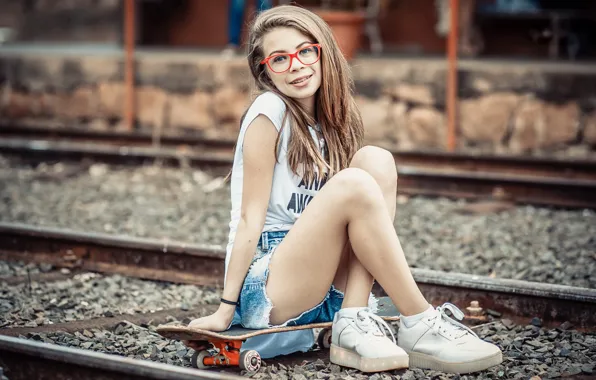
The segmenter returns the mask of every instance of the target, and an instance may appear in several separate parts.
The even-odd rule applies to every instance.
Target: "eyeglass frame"
[[[284,73],[290,70],[292,66],[293,60],[294,58],[303,64],[309,66],[314,64],[320,60],[321,52],[321,45],[318,43],[309,44],[305,45],[293,53],[276,53],[269,56],[263,59],[259,64],[266,64],[272,72],[279,74]],[[269,63],[270,59],[274,58],[278,56],[282,56],[287,54],[290,58],[290,62],[287,70],[278,72],[274,70]],[[313,62],[309,64],[302,62],[298,55],[299,52],[308,47],[312,47],[315,46],[318,48],[318,55],[317,59]]]

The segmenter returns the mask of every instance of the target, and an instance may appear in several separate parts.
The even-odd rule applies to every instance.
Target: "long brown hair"
[[[327,169],[329,178],[348,166],[351,159],[362,144],[363,136],[363,126],[361,116],[353,97],[354,85],[349,64],[344,57],[328,25],[316,14],[297,6],[286,5],[272,8],[260,14],[251,25],[248,42],[248,62],[258,93],[270,91],[279,95],[286,105],[287,111],[284,120],[289,117],[291,132],[287,153],[289,166],[294,173],[301,174],[305,181],[309,183],[315,178],[315,166],[321,174]],[[263,37],[276,27],[291,27],[322,46],[321,53],[321,62],[322,78],[321,85],[315,96],[315,118],[313,119],[299,102],[285,95],[278,90],[270,79],[265,66],[259,63],[264,59]],[[321,131],[326,143],[327,150],[324,158],[320,153],[308,130],[309,125],[314,126],[317,122],[321,127]],[[280,130],[276,143],[277,152],[282,131]]]

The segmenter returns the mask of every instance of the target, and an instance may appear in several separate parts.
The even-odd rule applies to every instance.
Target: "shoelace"
[[[454,305],[450,303],[444,303],[443,305],[436,308],[437,314],[435,318],[435,322],[432,327],[433,331],[437,334],[441,329],[456,339],[461,337],[469,333],[476,337],[477,336],[471,329],[459,322],[453,319],[446,314],[446,310],[449,310],[457,320],[462,320],[464,317],[464,313]]]
[[[369,309],[365,309],[358,312],[356,322],[359,327],[368,334],[371,334],[379,336],[387,336],[384,330],[388,331],[392,339],[393,343],[397,343],[395,337],[391,329],[385,321],[381,318],[373,313]]]

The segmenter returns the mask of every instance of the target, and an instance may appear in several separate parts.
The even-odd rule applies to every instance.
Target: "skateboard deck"
[[[216,332],[188,327],[184,325],[162,325],[157,327],[157,332],[166,338],[170,339],[188,341],[200,341],[212,345],[218,353],[213,356],[208,350],[196,351],[191,360],[193,365],[198,368],[205,368],[222,365],[237,366],[250,372],[256,372],[260,366],[260,357],[258,353],[252,350],[240,352],[242,343],[250,338],[262,335],[308,329],[323,329],[319,333],[317,341],[320,348],[328,348],[330,344],[332,322],[325,322],[294,326],[278,327],[262,329],[249,329],[239,326],[234,326],[224,332]],[[388,296],[379,298],[377,315],[388,322],[399,320],[399,313]]]
[[[296,326],[278,327],[262,329],[250,329],[239,326],[234,326],[227,330],[222,332],[215,332],[194,328],[190,328],[185,325],[162,325],[157,327],[157,332],[168,339],[194,341],[224,340],[231,341],[243,341],[256,336],[297,330],[321,328],[328,328],[332,326],[332,322],[323,322]],[[395,321],[399,320],[399,314],[389,297],[380,297],[379,302],[377,315],[387,321]]]

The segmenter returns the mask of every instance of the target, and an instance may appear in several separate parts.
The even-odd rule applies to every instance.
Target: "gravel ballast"
[[[116,275],[106,276],[94,273],[82,273],[65,280],[41,283],[33,281],[9,286],[2,285],[0,292],[0,328],[15,327],[34,327],[58,323],[102,317],[109,317],[125,314],[145,313],[178,308],[182,310],[189,310],[199,305],[219,303],[220,289],[143,280]]]
[[[212,244],[223,247],[227,241],[230,205],[228,184],[220,177],[213,177],[199,170],[167,168],[157,166],[115,167],[97,163],[82,167],[72,164],[42,164],[33,168],[6,157],[0,157],[0,221],[25,223],[40,226],[159,239],[163,238],[183,242]],[[592,288],[596,288],[596,212],[592,210],[565,210],[526,206],[516,206],[497,212],[478,213],[466,211],[467,203],[460,200],[399,197],[395,226],[411,266],[415,267]]]
[[[580,375],[589,376],[595,374],[596,352],[596,335],[582,333],[571,329],[565,324],[555,329],[547,329],[532,325],[523,326],[514,324],[510,321],[502,320],[474,328],[476,333],[482,338],[498,345],[504,351],[504,362],[500,365],[481,372],[462,376],[418,369],[401,370],[374,374],[364,374],[358,371],[341,367],[330,363],[328,359],[328,351],[317,356],[322,359],[300,360],[296,365],[281,364],[277,358],[265,360],[266,365],[252,378],[260,379],[407,379],[528,379],[534,376],[545,378],[571,377]],[[73,333],[56,332],[46,334],[32,333],[23,338],[90,350],[189,367],[190,359],[194,351],[185,347],[182,343],[165,339],[155,332],[155,326],[151,325],[138,326],[127,322],[120,322],[109,330],[92,329]],[[189,321],[176,321],[172,319],[171,323],[186,323]],[[239,373],[238,369],[229,371]]]
[[[21,276],[27,276],[50,272],[56,270],[54,266],[50,264],[40,264],[30,263],[16,262],[0,261],[0,279],[5,277],[7,278]]]
[[[0,295],[0,324],[6,331],[13,327],[47,327],[52,324],[114,316],[123,319],[107,328],[88,327],[74,332],[57,331],[24,333],[21,338],[65,346],[188,367],[193,351],[179,342],[166,339],[156,333],[158,320],[137,325],[125,320],[131,315],[171,309],[192,310],[203,304],[218,304],[219,289],[141,280],[115,275],[108,276],[94,273],[80,273],[69,279],[42,283],[35,281],[12,285],[2,284]],[[540,319],[534,318],[528,326],[517,325],[511,321],[495,319],[491,313],[488,324],[472,327],[479,336],[498,345],[504,351],[504,361],[501,365],[479,373],[461,376],[417,369],[405,370],[366,375],[358,371],[339,367],[329,362],[328,351],[294,355],[266,360],[266,365],[252,378],[261,379],[428,379],[526,379],[536,376],[551,378],[593,375],[596,361],[596,334],[574,331],[570,323],[564,323],[557,328],[542,328]],[[178,320],[174,317],[166,317],[164,323],[187,324],[191,318]],[[227,369],[226,372],[241,373],[238,369]],[[0,267],[8,265],[0,261]]]

